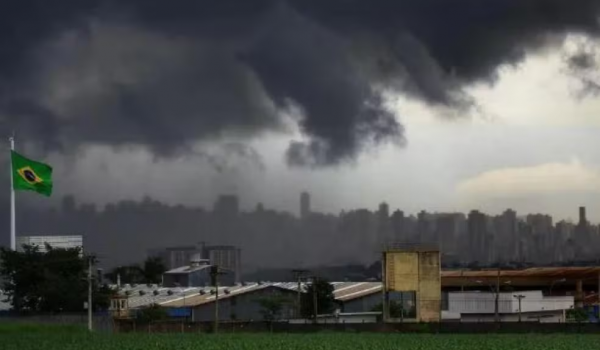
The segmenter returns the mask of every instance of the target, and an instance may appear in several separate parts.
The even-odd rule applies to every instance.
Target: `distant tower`
[[[302,192],[300,198],[300,214],[302,219],[307,218],[310,213],[310,197],[309,193],[305,192]]]
[[[384,202],[380,204],[378,212],[378,234],[380,243],[384,243],[391,238],[391,232],[389,211],[389,207],[387,203]]]
[[[586,214],[586,208],[582,206],[582,207],[579,208],[579,222],[581,225],[585,225],[587,223]]]
[[[379,213],[380,219],[382,219],[387,220],[389,217],[389,206],[387,203],[383,202],[379,205]]]

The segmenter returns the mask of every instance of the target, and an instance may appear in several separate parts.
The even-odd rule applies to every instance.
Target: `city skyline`
[[[368,265],[377,260],[383,245],[390,242],[433,243],[439,245],[445,262],[454,264],[510,262],[542,264],[563,263],[594,258],[600,251],[600,225],[589,220],[584,208],[574,208],[580,218],[577,222],[570,222],[541,213],[520,213],[509,209],[497,214],[473,210],[466,212],[429,212],[424,209],[413,215],[382,202],[377,208],[353,208],[334,214],[321,213],[317,208],[319,200],[306,191],[297,194],[295,213],[275,210],[259,203],[251,211],[239,206],[240,198],[233,195],[223,195],[209,208],[173,206],[147,198],[142,201],[123,201],[100,208],[89,204],[79,203],[72,197],[64,197],[60,210],[37,209],[21,213],[18,219],[19,235],[46,232],[58,234],[69,232],[83,235],[85,248],[104,257],[109,266],[129,264],[143,259],[151,249],[196,245],[200,242],[238,247],[243,253],[245,271],[280,266],[342,265],[353,264]]]

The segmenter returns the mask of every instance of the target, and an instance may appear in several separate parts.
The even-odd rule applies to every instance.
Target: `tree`
[[[149,257],[143,262],[143,267],[137,264],[117,267],[107,274],[107,276],[113,283],[117,283],[119,279],[121,283],[128,284],[146,284],[150,283],[155,284],[160,284],[162,281],[162,275],[167,270],[161,258],[155,257]]]
[[[333,292],[334,290],[333,286],[327,281],[321,278],[317,279],[307,287],[306,292],[301,295],[301,313],[304,318],[315,318],[315,301],[316,299],[317,314],[325,314],[333,312],[335,307],[335,300]]]
[[[142,308],[137,312],[136,317],[137,321],[143,324],[151,323],[152,322],[164,320],[168,318],[168,314],[166,309],[157,304],[152,304],[152,305]]]
[[[291,300],[281,295],[274,295],[266,297],[260,298],[256,301],[261,307],[260,312],[264,320],[268,322],[272,322],[280,319],[283,310],[285,306],[291,303]]]
[[[587,311],[585,309],[581,308],[572,308],[574,309],[569,309],[566,314],[568,320],[569,320],[573,321],[577,323],[581,323],[588,320],[589,319],[589,315]]]
[[[88,289],[87,280],[88,259],[94,259],[93,257],[82,256],[80,248],[60,249],[47,246],[47,253],[40,252],[38,247],[25,245],[22,252],[0,248],[0,274],[3,278],[5,292],[15,311],[20,312],[76,312],[83,311]],[[111,292],[108,288],[101,289],[93,278],[92,290],[94,303],[93,308],[99,310],[107,308]]]
[[[158,257],[148,257],[144,262],[143,269],[142,267],[141,273],[144,283],[160,284],[162,281],[162,276],[166,271],[166,267],[162,259]]]

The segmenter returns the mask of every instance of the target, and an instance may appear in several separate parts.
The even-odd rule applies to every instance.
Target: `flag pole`
[[[14,181],[13,177],[12,160],[12,152],[15,148],[14,135],[9,138],[10,143],[11,155],[10,159],[11,164],[10,168],[11,172],[10,174],[11,184],[11,225],[10,248],[12,251],[16,250],[16,231],[15,208],[15,193],[13,181]]]

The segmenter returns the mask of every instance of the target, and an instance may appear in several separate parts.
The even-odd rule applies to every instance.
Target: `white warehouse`
[[[498,313],[501,322],[546,322],[566,322],[566,311],[574,307],[574,296],[555,296],[549,297],[543,295],[542,291],[521,291],[519,292],[503,292],[498,294]],[[460,315],[460,322],[491,322],[495,321],[495,307],[496,293],[486,292],[471,291],[467,292],[452,292],[448,294],[448,310],[449,314]]]

